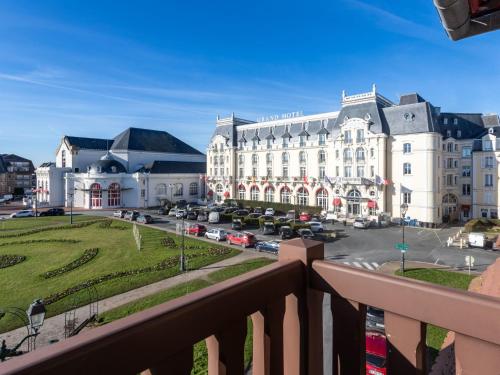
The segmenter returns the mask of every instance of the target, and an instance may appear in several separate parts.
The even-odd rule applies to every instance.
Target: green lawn
[[[161,241],[167,236],[179,244],[181,240],[174,235],[149,227],[139,227],[143,240],[142,252],[137,250],[132,231],[132,225],[122,221],[107,219],[96,222],[90,216],[78,216],[80,222],[72,227],[62,226],[55,217],[37,218],[38,224],[33,228],[33,218],[12,220],[20,231],[13,233],[9,231],[0,232],[0,255],[17,255],[26,257],[25,261],[12,266],[0,269],[0,308],[13,306],[25,309],[36,298],[42,298],[48,301],[47,316],[52,316],[78,305],[88,304],[88,290],[82,288],[88,282],[94,283],[100,299],[120,293],[166,278],[179,274],[178,258],[180,251],[176,245],[165,246]],[[187,266],[192,270],[238,254],[238,250],[231,249],[215,244],[208,243],[191,238],[186,238],[186,246]],[[50,278],[45,278],[44,273],[77,263],[86,249],[98,248],[97,256],[80,266]],[[5,332],[20,325],[11,315],[6,315],[0,322],[0,332]],[[34,234],[29,231],[43,230]]]
[[[45,227],[55,225],[70,224],[70,216],[51,216],[53,217],[22,218],[18,218],[11,220],[0,220],[0,235],[5,234],[11,231],[26,229]],[[73,214],[73,222],[78,222],[97,219],[102,219],[102,217],[91,216],[87,215],[77,214]]]
[[[410,269],[405,271],[404,276],[410,278],[459,289],[467,290],[470,283],[475,277],[467,274],[436,269]],[[430,350],[431,358],[433,362],[443,343],[448,331],[442,328],[427,324],[427,345]],[[401,271],[397,271],[396,274],[401,275]]]
[[[171,300],[230,278],[261,267],[270,264],[273,260],[266,258],[259,258],[254,260],[249,260],[237,265],[231,266],[212,273],[205,279],[198,279],[178,285],[169,289],[116,308],[100,315],[99,324],[105,324],[124,317],[134,313]],[[194,362],[193,375],[207,374],[207,354],[206,347],[204,342],[200,342],[194,346]],[[252,327],[251,320],[248,318],[248,327],[247,336],[245,344],[245,364],[248,365],[252,357]]]

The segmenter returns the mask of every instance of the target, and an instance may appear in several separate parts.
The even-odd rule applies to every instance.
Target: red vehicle
[[[207,230],[205,226],[200,224],[194,224],[196,225],[189,226],[187,229],[187,234],[191,235],[200,236],[204,236]]]
[[[255,235],[249,232],[232,232],[234,233],[229,233],[226,238],[228,244],[240,245],[244,248],[253,246],[255,245],[257,241]]]
[[[366,375],[387,375],[386,367],[387,345],[386,336],[378,332],[366,332]]]
[[[306,212],[301,212],[299,216],[299,220],[303,222],[307,222],[311,221],[312,217],[312,215]]]

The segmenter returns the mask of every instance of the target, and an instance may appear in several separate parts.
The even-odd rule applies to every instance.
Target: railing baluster
[[[242,375],[244,372],[244,348],[247,331],[247,321],[245,317],[229,324],[223,331],[207,338],[206,342],[208,354],[208,375]]]
[[[500,367],[500,345],[496,345],[485,341],[461,334],[455,334],[456,374],[469,375],[481,374],[483,375],[498,374]],[[477,322],[477,324],[481,324],[481,322]]]
[[[333,343],[332,347],[333,351],[332,360],[332,364],[333,374],[345,375],[358,374],[363,374],[366,372],[365,367],[365,328],[366,306],[355,302],[332,295],[331,301],[333,337]]]
[[[190,375],[193,367],[193,348],[192,346],[169,356],[167,359],[166,359],[148,370],[142,372],[141,375]]]
[[[388,359],[387,363],[389,372],[399,374],[425,374],[426,368],[426,324],[419,321],[386,311],[384,315],[386,336],[388,341]]]

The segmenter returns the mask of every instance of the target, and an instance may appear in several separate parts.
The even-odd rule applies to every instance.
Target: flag
[[[308,185],[308,179],[305,175],[303,178],[303,182],[307,185]]]
[[[390,185],[392,182],[390,179],[383,179],[383,185]]]

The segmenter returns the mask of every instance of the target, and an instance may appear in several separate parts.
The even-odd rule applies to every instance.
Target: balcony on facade
[[[296,239],[282,243],[278,261],[271,265],[185,296],[10,360],[0,365],[0,372],[5,375],[38,374],[56,375],[61,374],[190,374],[193,366],[193,345],[205,339],[208,353],[208,374],[244,374],[244,348],[249,318],[253,326],[253,375],[270,374],[323,375],[325,361],[329,363],[335,374],[365,374],[365,326],[366,307],[371,306],[385,310],[385,329],[389,347],[386,367],[389,374],[426,374],[426,324],[432,324],[455,332],[455,348],[454,357],[458,371],[464,374],[494,374],[500,367],[500,300],[496,298],[378,273],[325,261],[323,243]],[[325,294],[331,295],[330,309],[325,309],[323,301]],[[323,324],[327,314],[332,323],[328,334]],[[330,347],[324,346],[324,333],[333,338]]]

